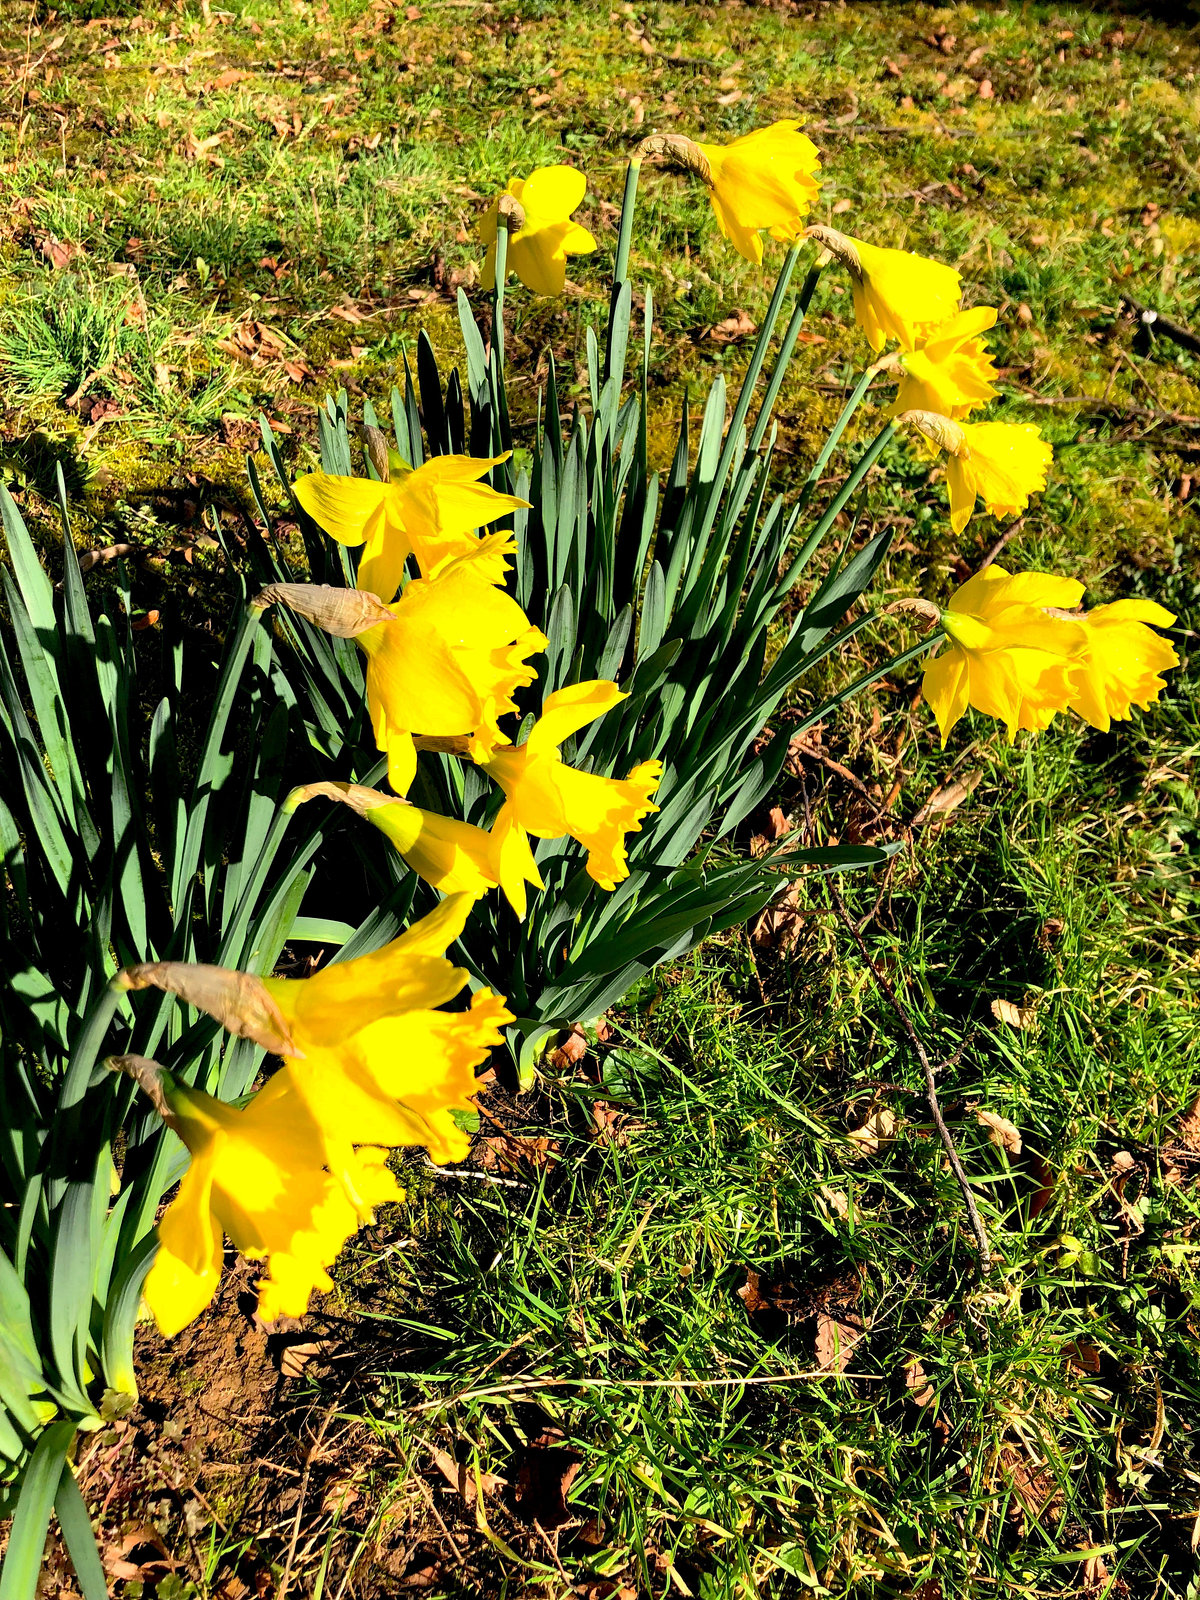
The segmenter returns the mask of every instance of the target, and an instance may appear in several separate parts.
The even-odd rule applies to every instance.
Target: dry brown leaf
[[[835,1189],[830,1186],[822,1185],[816,1192],[817,1204],[827,1217],[845,1220],[849,1215],[849,1198],[844,1191]]]
[[[1200,1152],[1200,1098],[1198,1098],[1180,1120],[1177,1132],[1178,1140],[1190,1150]]]
[[[1109,1572],[1103,1559],[1100,1555],[1096,1554],[1087,1557],[1082,1563],[1081,1577],[1084,1584],[1093,1587],[1099,1587],[1107,1583]]]
[[[287,1344],[280,1353],[278,1365],[281,1375],[288,1378],[297,1378],[314,1358],[327,1353],[328,1346],[324,1341]]]
[[[333,1479],[326,1487],[322,1498],[321,1509],[324,1515],[342,1515],[361,1499],[361,1493],[349,1476]]]
[[[716,344],[728,344],[751,336],[757,332],[757,326],[744,310],[736,310],[733,314],[707,330],[707,338]]]
[[[918,825],[926,822],[936,815],[948,815],[968,799],[982,780],[982,771],[977,771],[960,780],[935,790],[928,800],[913,817],[912,825]]]
[[[1018,1006],[1007,1000],[1000,998],[991,1000],[990,1007],[994,1018],[1018,1030],[1033,1031],[1039,1025],[1034,1006]]]
[[[1030,1463],[1020,1449],[1012,1444],[1006,1444],[1001,1451],[999,1461],[1002,1470],[1011,1483],[1020,1501],[1035,1520],[1044,1514],[1046,1522],[1052,1522],[1062,1508],[1063,1498],[1053,1478],[1043,1469],[1043,1465]],[[1014,1511],[1010,1505],[1010,1516]]]
[[[865,1336],[865,1329],[861,1319],[854,1312],[841,1312],[837,1317],[821,1310],[818,1314],[815,1344],[815,1356],[819,1369],[845,1372],[855,1348]]]
[[[476,1148],[478,1164],[486,1170],[498,1169],[512,1171],[525,1167],[539,1171],[553,1167],[559,1160],[560,1145],[549,1138],[516,1135],[506,1131],[486,1138]]]
[[[852,1156],[856,1158],[876,1154],[882,1146],[894,1138],[897,1122],[896,1114],[885,1104],[876,1104],[871,1107],[861,1123],[849,1131],[847,1136],[853,1146]]]
[[[1094,1375],[1099,1373],[1101,1365],[1100,1351],[1093,1345],[1085,1341],[1071,1341],[1063,1347],[1063,1355],[1077,1370]]]
[[[1022,1147],[1021,1133],[1011,1121],[995,1113],[977,1108],[975,1114],[978,1123],[987,1128],[992,1142],[1014,1155],[1020,1154]]]
[[[783,892],[772,900],[755,921],[751,936],[754,944],[758,949],[778,951],[782,955],[787,955],[796,947],[802,930],[803,914],[800,909],[803,892],[801,879],[790,879]]]
[[[576,1024],[556,1048],[549,1052],[548,1059],[549,1064],[558,1070],[564,1070],[583,1059],[588,1049],[588,1041],[582,1029]]]
[[[904,1366],[906,1388],[909,1390],[908,1397],[917,1407],[924,1407],[930,1404],[936,1397],[935,1391],[929,1381],[920,1362],[914,1358]]]

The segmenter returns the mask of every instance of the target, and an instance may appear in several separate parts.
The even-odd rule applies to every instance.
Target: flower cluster
[[[138,1079],[191,1153],[191,1166],[159,1229],[160,1247],[145,1292],[163,1332],[178,1332],[210,1301],[218,1281],[225,1236],[267,1268],[260,1287],[260,1315],[301,1314],[343,1244],[378,1203],[401,1195],[386,1163],[389,1149],[423,1144],[436,1162],[462,1158],[468,1147],[455,1115],[470,1108],[479,1069],[513,1018],[501,997],[477,988],[467,1009],[446,1010],[468,979],[446,956],[477,900],[495,891],[524,919],[530,891],[544,888],[533,840],[574,839],[585,851],[587,874],[606,891],[629,876],[625,841],[653,811],[663,764],[647,759],[622,776],[577,769],[561,753],[572,736],[626,700],[615,681],[579,681],[547,695],[522,744],[513,743],[511,719],[548,643],[507,589],[516,535],[489,529],[529,504],[485,480],[509,458],[440,455],[415,468],[384,448],[369,448],[370,477],[311,472],[294,483],[296,502],[333,540],[360,551],[355,588],[284,584],[262,592],[256,605],[280,602],[363,650],[367,712],[392,793],[329,780],[293,789],[286,811],[319,796],[349,805],[442,897],[436,909],[378,952],[334,964],[305,979],[258,978],[217,968],[160,963],[126,969],[118,985],[173,992],[279,1057],[282,1066],[244,1106],[225,1105],[136,1056],[115,1062]],[[994,307],[962,307],[959,271],[936,261],[805,222],[820,193],[818,150],[792,119],[720,145],[667,134],[646,138],[630,160],[628,205],[643,161],[656,156],[703,182],[720,232],[748,262],[762,263],[765,237],[797,249],[805,238],[849,273],[855,319],[876,359],[870,373],[896,377],[886,426],[905,428],[919,450],[944,455],[952,528],[961,531],[980,500],[991,514],[1020,512],[1045,484],[1052,451],[1035,426],[969,418],[997,395],[985,337],[998,318]],[[962,585],[938,620],[947,643],[926,669],[923,687],[944,739],[970,706],[1001,720],[1009,733],[1041,729],[1070,708],[1100,730],[1158,697],[1176,652],[1156,631],[1175,619],[1152,601],[1126,600],[1083,612],[1080,582],[1037,572],[1012,574],[993,564]],[[567,259],[596,249],[594,236],[572,218],[587,192],[583,173],[558,164],[512,179],[481,220],[485,284],[500,298],[508,270],[539,295],[564,291]],[[495,786],[487,828],[408,802],[422,748],[476,764]],[[628,255],[628,217],[618,247],[618,278]]]

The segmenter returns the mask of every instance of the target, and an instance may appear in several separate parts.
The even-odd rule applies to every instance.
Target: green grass
[[[804,886],[791,950],[757,951],[744,934],[716,942],[633,997],[588,1067],[549,1075],[520,1103],[489,1102],[511,1132],[555,1143],[554,1161],[438,1178],[413,1165],[408,1200],[346,1254],[337,1295],[310,1323],[342,1348],[331,1369],[295,1383],[264,1446],[282,1483],[308,1458],[307,1500],[256,1499],[254,1446],[206,1451],[202,1427],[174,1446],[207,1500],[185,1527],[178,1500],[114,1501],[105,1524],[115,1540],[142,1513],[163,1527],[188,1576],[164,1600],[281,1570],[296,1526],[291,1593],[389,1595],[427,1565],[434,1595],[640,1596],[1089,1594],[1194,1600],[1199,1326],[1196,1165],[1171,1146],[1200,1085],[1196,850],[1200,710],[1194,659],[1152,713],[1106,738],[1063,726],[1011,750],[983,719],[959,727],[942,754],[910,672],[825,729],[826,748],[879,802],[901,781],[889,814],[813,762],[804,769],[815,838],[911,839],[884,881],[842,880],[861,915],[886,888],[866,935],[939,1061],[942,1101],[982,1206],[999,1266],[981,1283],[963,1206],[920,1098],[917,1064],[818,883]],[[238,493],[258,406],[282,422],[296,463],[311,461],[313,400],[347,381],[379,400],[424,326],[447,366],[459,350],[447,283],[478,297],[474,216],[510,173],[562,158],[585,166],[598,256],[571,265],[580,293],[549,304],[509,291],[514,416],[533,418],[549,345],[575,398],[584,327],[602,305],[626,149],[654,126],[721,138],[802,111],[826,162],[822,217],[874,240],[929,251],[962,266],[970,300],[1003,308],[994,344],[1006,391],[995,415],[1040,423],[1057,446],[1054,476],[1008,551],[1011,563],[1081,576],[1093,601],[1144,592],[1194,620],[1200,577],[1191,486],[1197,435],[1186,423],[1037,402],[1080,394],[1193,419],[1200,411],[1197,358],[1161,340],[1144,351],[1119,315],[1122,292],[1196,326],[1200,109],[1195,28],[1080,6],[423,6],[419,19],[381,5],[65,8],[51,18],[0,0],[8,97],[0,114],[0,379],[4,400],[1,466],[34,521],[63,462],[91,545],[131,536],[161,555],[215,503]],[[671,175],[646,174],[632,260],[659,307],[654,399],[662,419],[745,356],[704,336],[736,307],[759,318],[772,283],[727,252],[699,195]],[[973,567],[1001,530],[982,515],[952,536],[939,477],[896,445],[855,538],[894,520],[901,535],[883,587],[944,600],[961,561]],[[793,487],[864,357],[839,282],[827,275],[783,396],[780,488]],[[813,1373],[821,1300],[870,1325],[844,1376]],[[982,777],[959,810],[910,834],[903,827],[949,773]],[[569,1455],[568,1521],[543,1537],[555,1461],[530,1445],[551,1428]],[[505,1480],[470,1507],[433,1464],[435,1448]],[[220,347],[248,319],[275,331],[282,353],[239,363]],[[147,611],[181,594],[180,571],[157,563],[138,573],[134,594]],[[846,1136],[878,1102],[896,1115],[895,1139],[866,1155]],[[1025,1143],[1012,1159],[987,1138],[977,1108],[1011,1119]],[[93,373],[91,395],[120,403],[102,428],[64,401]],[[840,677],[905,637],[900,623],[828,670]],[[1034,1030],[996,1021],[992,999],[1035,1008]],[[625,1142],[596,1138],[596,1102],[618,1108]],[[201,557],[196,607],[222,592],[219,564]],[[775,1305],[754,1313],[739,1294],[752,1270]],[[918,1406],[904,1369],[916,1359],[935,1397]],[[806,795],[789,779],[775,799],[802,816]],[[309,1450],[322,1416],[342,1444]],[[282,364],[299,353],[313,373],[297,382]]]

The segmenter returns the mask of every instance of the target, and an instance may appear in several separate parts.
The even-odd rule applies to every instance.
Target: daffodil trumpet
[[[368,787],[345,782],[320,781],[294,789],[283,803],[283,810],[289,813],[312,798],[323,797],[346,805],[375,826],[387,837],[401,857],[420,877],[443,894],[466,893],[475,899],[500,885],[492,863],[493,841],[487,831],[464,821],[434,813]]]

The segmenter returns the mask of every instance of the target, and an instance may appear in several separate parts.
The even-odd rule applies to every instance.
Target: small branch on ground
[[[980,565],[980,572],[989,565],[1000,555],[1007,545],[1024,526],[1026,519],[1023,514],[1006,528],[984,557]]]
[[[942,1115],[936,1089],[936,1072],[942,1068],[933,1068],[910,1017],[890,981],[872,957],[862,936],[859,926],[851,916],[831,877],[827,883],[832,902],[839,916],[849,931],[881,991],[893,1009],[921,1066],[925,1081],[925,1098],[944,1150],[963,1197],[979,1249],[981,1272],[985,1274],[990,1270],[992,1259],[986,1231],[955,1143]],[[949,1065],[956,1057],[940,1065]]]

